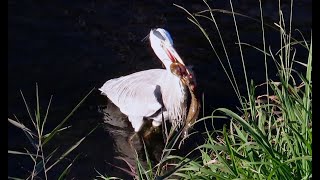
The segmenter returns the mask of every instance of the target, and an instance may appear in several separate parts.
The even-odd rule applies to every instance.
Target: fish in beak
[[[171,47],[165,49],[166,52],[172,63],[170,66],[170,69],[173,74],[179,77],[184,85],[187,86],[191,95],[191,102],[189,108],[188,113],[182,133],[183,140],[181,142],[188,137],[188,133],[191,127],[195,122],[199,114],[200,108],[200,102],[196,90],[196,82],[195,77],[193,71],[186,66],[180,57],[172,46],[169,46]],[[181,143],[179,146],[180,147]]]
[[[168,56],[172,62],[172,63],[170,66],[171,73],[177,76],[181,79],[182,83],[190,88],[190,90],[194,91],[196,86],[196,82],[194,78],[194,75],[191,69],[190,69],[186,66],[185,65],[183,61],[176,51],[172,46],[167,46],[169,47],[164,47],[164,49]]]

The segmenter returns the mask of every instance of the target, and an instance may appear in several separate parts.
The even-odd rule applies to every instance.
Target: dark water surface
[[[187,20],[187,13],[172,5],[175,3],[183,6],[191,12],[195,12],[207,9],[202,1],[167,1],[163,0],[147,1],[114,1],[110,0],[98,1],[78,1],[74,2],[57,0],[49,1],[21,0],[21,1],[8,0],[8,117],[13,118],[14,113],[26,126],[30,124],[19,90],[23,91],[30,106],[35,107],[35,83],[39,84],[41,109],[44,114],[51,94],[53,98],[48,119],[48,131],[57,125],[87,93],[94,87],[99,88],[106,80],[139,71],[154,68],[161,68],[161,64],[153,52],[148,41],[140,41],[149,33],[151,28],[162,27],[168,30],[173,38],[176,49],[187,65],[193,65],[197,77],[199,90],[204,93],[205,101],[204,111],[207,116],[216,108],[223,107],[234,109],[238,102],[231,86],[222,68],[206,40],[197,27]],[[66,125],[73,127],[61,133],[53,140],[54,145],[60,146],[61,152],[84,136],[97,125],[101,124],[67,159],[64,163],[54,169],[49,174],[51,180],[57,178],[57,172],[61,172],[76,155],[81,154],[72,167],[67,179],[92,179],[97,175],[96,170],[103,174],[114,175],[127,179],[131,177],[108,163],[127,168],[124,162],[115,158],[121,156],[134,163],[133,152],[126,140],[132,132],[131,126],[126,122],[126,118],[116,108],[109,105],[105,97],[94,91],[70,119]],[[226,44],[231,62],[242,92],[245,88],[238,47],[235,43],[236,39],[233,19],[228,14],[214,13]],[[300,29],[309,40],[311,27],[311,0],[304,1],[300,0],[294,2],[293,29]],[[249,78],[255,80],[257,84],[264,82],[264,59],[262,54],[250,48],[243,48]],[[248,19],[237,17],[241,41],[262,47],[262,40],[260,24]],[[32,164],[23,157],[8,155],[8,172],[9,176],[27,177]],[[28,141],[20,130],[8,124],[8,145],[10,150],[19,150],[23,151],[23,147],[29,147]],[[250,1],[234,1],[234,10],[259,19],[259,3]],[[271,24],[278,21],[277,2],[263,2],[265,21]],[[203,19],[201,21],[210,34],[220,56],[224,57],[220,42],[212,24]],[[266,27],[267,44],[276,50],[279,46],[279,33]],[[156,155],[161,148],[161,138],[156,137],[152,140],[151,151]],[[229,2],[210,2],[212,7],[230,10]],[[298,49],[297,61],[305,61],[306,53],[305,49]],[[290,7],[290,1],[283,1],[282,6],[284,14],[288,14]],[[275,77],[274,66],[270,67],[271,77]],[[298,32],[294,31],[292,35],[301,40]],[[186,143],[194,145],[197,140],[193,139]],[[217,126],[221,126],[222,122],[216,122]],[[302,66],[297,66],[298,71]]]

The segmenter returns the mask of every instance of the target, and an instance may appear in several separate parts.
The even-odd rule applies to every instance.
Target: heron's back
[[[129,116],[141,116],[148,117],[152,115],[158,111],[162,106],[161,87],[162,81],[166,75],[167,71],[164,69],[152,69],[134,73],[129,75],[109,80],[102,86],[99,90],[111,100],[114,104],[120,108],[121,112]]]

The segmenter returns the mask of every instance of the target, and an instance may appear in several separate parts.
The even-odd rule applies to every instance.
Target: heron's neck
[[[168,112],[170,120],[175,124],[179,125],[184,121],[186,117],[187,105],[187,94],[188,96],[187,88],[188,87],[184,86],[180,79],[169,71],[167,71],[166,76],[163,81],[162,84],[163,89],[162,90],[162,96],[164,104]]]
[[[171,72],[170,68],[167,68],[166,78],[165,79],[162,83],[166,84],[166,85],[162,87],[167,87],[163,90],[166,91],[163,93],[168,93],[168,95],[177,95],[182,96],[186,93],[187,87],[181,82],[180,78],[173,74]]]
[[[167,72],[171,74],[170,65],[173,63],[169,60],[165,59],[166,60],[161,60],[166,68]]]

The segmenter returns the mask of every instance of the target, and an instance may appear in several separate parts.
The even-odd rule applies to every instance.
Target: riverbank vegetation
[[[279,2],[279,20],[271,26],[279,32],[279,41],[274,43],[280,43],[280,49],[276,52],[272,52],[270,47],[274,44],[266,44],[265,35],[265,27],[270,25],[264,23],[263,12],[260,0],[260,19],[255,21],[260,21],[262,37],[262,48],[245,43],[241,39],[241,34],[238,30],[237,17],[247,17],[233,11],[233,5],[230,0],[231,11],[219,11],[231,15],[234,21],[234,27],[237,35],[236,44],[239,48],[244,76],[246,84],[246,94],[241,94],[228,57],[228,53],[221,35],[218,24],[213,13],[220,12],[213,9],[204,1],[207,7],[206,11],[195,13],[190,12],[182,6],[175,5],[188,14],[188,20],[198,27],[200,31],[208,41],[212,52],[216,54],[238,98],[241,105],[236,112],[225,108],[215,109],[210,116],[199,119],[196,123],[200,123],[204,121],[214,121],[218,118],[226,118],[230,122],[221,129],[210,130],[206,129],[204,135],[206,142],[194,149],[202,154],[198,157],[170,155],[178,140],[178,136],[173,137],[171,141],[167,141],[162,158],[155,167],[148,160],[148,167],[142,167],[138,160],[135,178],[140,179],[220,179],[312,179],[312,81],[311,77],[312,65],[312,40],[306,40],[301,33],[300,40],[292,37],[293,28],[291,30],[293,1],[291,1],[291,9],[287,23]],[[242,48],[249,45],[252,50],[262,52],[265,64],[265,83],[257,85],[247,77],[246,63],[248,63],[243,55]],[[203,27],[197,19],[204,18],[211,22],[212,27],[216,28],[218,33],[213,39],[207,32],[208,27]],[[297,46],[304,48],[308,52],[301,61],[296,60]],[[213,43],[221,42],[225,53],[225,58],[219,57]],[[268,68],[277,68],[277,79],[270,79],[268,72]],[[264,94],[256,94],[256,88],[265,88]],[[303,66],[304,70],[300,73],[294,69],[298,66]],[[273,67],[268,67],[268,61],[273,61]],[[108,179],[101,175],[100,178]],[[227,60],[227,62],[223,62],[223,58]]]

